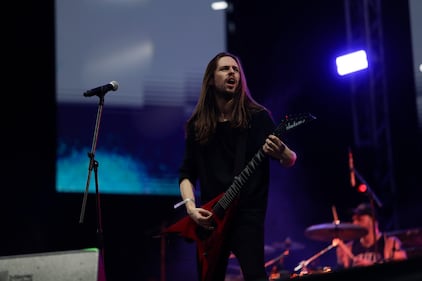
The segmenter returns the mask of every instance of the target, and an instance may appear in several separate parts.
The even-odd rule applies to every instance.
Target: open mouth
[[[233,78],[229,78],[227,81],[227,83],[232,85],[236,84],[236,80]]]

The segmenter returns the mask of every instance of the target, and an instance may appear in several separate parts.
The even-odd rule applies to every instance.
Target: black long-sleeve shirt
[[[231,128],[229,122],[219,122],[215,133],[206,144],[201,144],[195,140],[194,130],[193,126],[189,127],[185,147],[184,159],[180,167],[179,174],[179,182],[187,178],[195,185],[199,184],[201,203],[204,204],[211,200],[223,192],[225,192],[232,183],[234,179],[261,148],[265,141],[268,135],[272,133],[275,127],[274,121],[268,111],[264,110],[252,114],[248,129],[243,130],[238,128]],[[239,210],[257,210],[266,212],[267,200],[269,184],[269,157],[264,157],[260,163],[249,178],[245,185],[241,187],[239,206]],[[241,145],[242,141],[246,141],[245,145]]]

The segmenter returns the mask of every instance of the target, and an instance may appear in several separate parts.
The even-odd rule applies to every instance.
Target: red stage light
[[[367,191],[367,186],[364,184],[360,184],[357,189],[359,192],[363,193]]]

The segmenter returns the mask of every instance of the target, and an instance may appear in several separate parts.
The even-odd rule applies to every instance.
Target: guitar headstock
[[[285,116],[284,118],[274,131],[273,134],[279,137],[284,132],[293,129],[297,127],[308,123],[316,119],[312,114],[308,113],[301,113],[297,114],[290,114]]]

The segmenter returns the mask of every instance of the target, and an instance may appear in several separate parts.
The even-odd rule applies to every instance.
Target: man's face
[[[217,64],[217,67],[214,73],[214,87],[218,92],[223,93],[230,94],[230,99],[236,91],[238,87],[240,80],[239,66],[233,58],[229,56],[224,57],[220,58]]]
[[[353,224],[355,224],[361,226],[365,228],[369,231],[372,229],[373,221],[371,216],[365,214],[363,215],[353,215],[352,220]]]

